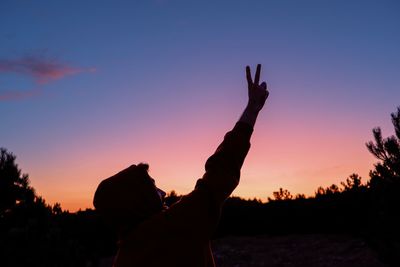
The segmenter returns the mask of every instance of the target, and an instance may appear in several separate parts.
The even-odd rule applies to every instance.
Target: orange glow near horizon
[[[30,175],[33,186],[37,189],[38,194],[43,196],[48,203],[60,202],[63,209],[74,211],[81,209],[92,208],[92,197],[99,182],[132,164],[147,162],[150,166],[150,175],[156,179],[157,186],[168,192],[174,190],[180,194],[190,193],[198,179],[202,176],[206,159],[212,154],[227,130],[233,128],[226,122],[210,128],[205,132],[207,121],[198,121],[197,126],[186,129],[171,128],[168,124],[157,126],[152,133],[132,138],[129,134],[107,138],[103,137],[86,145],[85,149],[70,147],[68,151],[58,151],[63,154],[54,155],[53,162],[38,162],[31,166],[25,162],[21,165]],[[374,158],[369,154],[364,145],[364,140],[368,140],[368,136],[356,136],[316,127],[312,131],[306,128],[298,129],[294,139],[290,128],[297,125],[269,127],[267,117],[262,114],[251,140],[252,146],[242,170],[241,181],[233,195],[248,198],[257,198],[264,201],[281,187],[287,189],[294,194],[300,193],[311,196],[319,186],[326,187],[334,183],[338,185],[354,172],[362,176],[365,183],[368,179],[368,171],[373,168]],[[42,170],[43,165],[52,166]],[[63,162],[57,158],[62,156]],[[109,144],[103,141],[107,139]],[[125,144],[122,140],[128,140]]]

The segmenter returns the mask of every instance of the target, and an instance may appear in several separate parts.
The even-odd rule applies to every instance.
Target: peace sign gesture
[[[257,112],[261,110],[262,109],[269,94],[266,82],[259,83],[260,80],[261,64],[258,64],[256,70],[254,81],[252,80],[250,67],[246,65],[246,75],[248,86],[248,96],[249,98],[248,103],[248,107]]]

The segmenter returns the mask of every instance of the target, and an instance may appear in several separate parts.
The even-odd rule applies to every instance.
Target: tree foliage
[[[347,178],[345,182],[341,182],[342,188],[343,186],[343,191],[353,191],[358,190],[362,185],[362,181],[361,183],[362,178],[357,174],[353,173]],[[338,191],[338,190],[339,189],[335,190]]]
[[[368,142],[366,145],[368,149],[380,162],[376,164],[375,169],[371,174],[371,178],[376,179],[394,180],[399,180],[400,174],[400,107],[398,107],[397,112],[391,113],[392,123],[396,134],[386,138],[382,138],[382,133],[379,127],[373,129],[374,142],[372,141]]]
[[[0,218],[4,216],[4,214],[10,211],[17,206],[26,204],[33,203],[35,198],[35,194],[34,189],[30,185],[29,176],[26,174],[22,174],[22,173],[15,161],[16,160],[16,156],[9,152],[4,148],[0,148]]]
[[[279,201],[285,200],[289,200],[293,199],[293,195],[286,189],[280,188],[279,191],[277,191],[273,192],[273,194],[274,200]]]
[[[395,131],[395,135],[385,138],[382,137],[381,129],[378,127],[373,129],[373,135],[375,140],[367,143],[366,145],[368,149],[379,161],[379,162],[375,164],[375,169],[369,173],[371,178],[370,183],[371,189],[377,194],[382,197],[383,202],[387,202],[389,197],[393,197],[400,194],[397,193],[400,188],[400,107],[398,107],[397,112],[391,114],[392,121]],[[391,201],[400,200],[397,198],[389,200]]]
[[[371,214],[372,214],[370,222],[372,239],[380,251],[382,251],[385,257],[390,259],[391,262],[394,262],[395,266],[399,266],[400,262],[399,256],[400,250],[400,232],[399,228],[400,222],[400,133],[400,107],[398,107],[396,112],[391,114],[392,123],[394,127],[395,134],[386,138],[382,138],[382,133],[379,127],[373,129],[374,141],[370,141],[366,145],[368,149],[379,161],[375,165],[375,169],[370,172],[370,178],[369,185],[371,192]]]

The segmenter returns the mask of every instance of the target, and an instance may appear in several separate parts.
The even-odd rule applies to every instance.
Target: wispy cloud
[[[31,77],[37,85],[41,85],[64,78],[65,76],[69,76],[84,72],[95,72],[96,68],[82,68],[74,67],[53,58],[49,58],[42,55],[30,55],[19,58],[13,59],[0,59],[0,75],[2,74],[11,73]],[[12,91],[2,91],[0,87],[0,101],[15,100],[23,99],[37,95],[42,90],[37,89],[26,91],[10,90]]]
[[[2,92],[0,92],[0,101],[12,101],[21,100],[35,96],[40,94],[42,90],[40,89],[31,89],[33,90],[23,91],[13,90]]]
[[[60,79],[68,75],[78,74],[78,73],[90,71],[96,71],[92,68],[88,69],[76,68],[60,62],[54,59],[49,59],[44,57],[32,56],[27,56],[17,59],[0,59],[0,73],[14,73],[18,74],[27,75],[33,77],[38,84],[43,84],[47,83],[51,81]]]

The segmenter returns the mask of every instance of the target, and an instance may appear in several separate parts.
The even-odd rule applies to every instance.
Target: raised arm
[[[205,166],[206,172],[201,180],[200,178],[197,186],[204,186],[209,188],[214,195],[216,201],[221,204],[229,196],[239,183],[240,171],[250,146],[250,139],[258,114],[263,107],[268,96],[267,86],[265,82],[259,83],[260,79],[261,65],[258,64],[253,82],[249,65],[246,68],[246,74],[248,86],[248,103],[243,113],[233,129],[225,135],[223,142],[219,146],[216,151],[207,161]]]
[[[241,117],[232,130],[226,134],[223,141],[218,147],[214,154],[208,159],[205,165],[206,171],[202,178],[198,180],[195,189],[189,194],[183,197],[179,202],[172,206],[165,213],[170,226],[173,231],[185,233],[188,236],[195,236],[198,238],[207,240],[213,232],[217,224],[221,207],[225,199],[229,196],[239,183],[240,173],[241,168],[250,146],[250,138],[259,112],[262,108],[268,96],[265,82],[259,84],[261,65],[258,65],[254,82],[252,80],[249,67],[246,68],[246,72],[248,85],[248,103]]]

